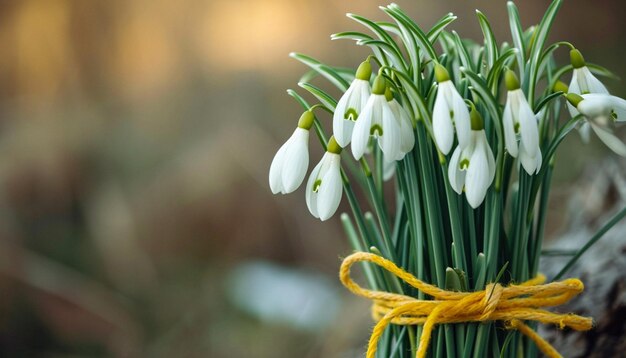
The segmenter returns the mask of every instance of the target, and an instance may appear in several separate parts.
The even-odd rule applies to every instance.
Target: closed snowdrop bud
[[[448,167],[448,175],[450,183],[453,189],[459,194],[465,191],[467,200],[471,207],[475,209],[484,201],[487,191],[494,179],[495,175],[495,160],[485,134],[482,118],[476,110],[472,108],[471,117],[471,126],[470,141],[467,147],[463,148],[459,146],[454,151]]]
[[[620,155],[626,156],[626,145],[618,138],[614,135],[610,126],[613,121],[623,122],[626,121],[626,100],[612,95],[594,93],[579,95],[570,92],[567,96],[568,102],[574,106],[579,112],[585,116],[586,121],[591,127],[596,134],[611,150]]]
[[[355,122],[358,118],[364,106],[370,95],[370,85],[369,80],[371,76],[371,66],[369,61],[363,61],[360,65],[357,70],[355,78],[349,87],[338,102],[333,117],[333,133],[338,143],[342,148],[347,146],[350,142]]]
[[[394,99],[389,87],[386,88],[385,96],[392,111],[399,125],[400,131],[400,156],[395,160],[401,160],[404,156],[407,153],[413,149],[415,143],[415,139],[413,129],[413,125],[410,116],[402,106]]]
[[[370,136],[378,137],[378,143],[383,153],[387,158],[394,159],[399,158],[401,154],[401,140],[400,125],[387,101],[385,96],[386,86],[386,80],[382,75],[378,75],[375,80],[372,88],[372,92],[364,108],[355,125],[352,136],[352,142],[351,147],[354,158],[358,160],[363,157],[366,151]]]
[[[537,173],[541,167],[542,161],[539,145],[539,139],[537,121],[536,117],[519,85],[519,81],[513,71],[507,70],[505,74],[505,81],[508,92],[503,115],[503,121],[505,141],[505,146],[510,155],[516,158],[519,156],[521,163],[526,172],[530,175]],[[518,147],[518,135],[520,139]]]
[[[293,192],[299,187],[305,177],[309,162],[308,143],[309,135],[309,131],[314,121],[314,114],[310,111],[306,111],[302,115],[299,121],[298,126],[292,135],[280,148],[276,154],[271,164],[269,175],[269,181],[271,190],[275,194],[279,193],[286,194]]]
[[[469,144],[470,134],[470,123],[469,112],[463,99],[450,79],[447,71],[441,64],[435,64],[435,74],[436,80],[439,84],[433,111],[433,130],[436,143],[442,153],[447,155],[450,151],[453,144],[455,129],[460,148],[464,148]]]
[[[328,143],[326,152],[321,160],[313,170],[307,183],[305,199],[309,210],[313,216],[323,221],[329,219],[336,211],[342,198],[342,181],[340,169],[340,158],[341,148],[333,136]]]
[[[609,93],[606,87],[590,72],[580,51],[576,49],[572,49],[570,52],[570,59],[573,69],[572,78],[569,87],[569,93],[580,94],[596,93],[603,94],[607,94]],[[572,117],[575,117],[578,113],[574,106],[568,103],[568,108]]]

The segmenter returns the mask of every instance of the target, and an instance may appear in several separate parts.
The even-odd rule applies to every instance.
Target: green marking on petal
[[[352,121],[356,121],[358,117],[358,112],[353,108],[348,108],[344,114],[344,119]]]
[[[614,122],[615,121],[619,118],[618,117],[617,113],[613,110],[611,110],[610,112],[610,116]]]
[[[383,130],[381,126],[377,124],[375,124],[371,127],[370,131],[370,135],[378,135],[379,137],[383,135]]]
[[[313,192],[317,193],[322,183],[322,180],[320,179],[318,179],[314,182],[313,187]]]
[[[520,124],[521,123],[518,122],[514,123],[514,130],[515,134],[519,134],[520,130]]]
[[[467,159],[462,159],[459,164],[460,171],[461,170],[466,170],[469,166],[470,161]]]
[[[454,117],[454,111],[452,110],[450,110],[449,113],[451,119],[455,118]]]

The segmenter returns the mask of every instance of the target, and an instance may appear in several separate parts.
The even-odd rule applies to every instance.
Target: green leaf
[[[311,57],[302,54],[296,53],[291,53],[289,56],[303,63],[319,73],[319,74],[323,76],[339,89],[343,92],[345,92],[349,86],[349,83],[331,67],[326,65]]]
[[[492,93],[497,94],[498,92],[498,85],[501,74],[505,66],[509,65],[511,59],[519,50],[515,48],[511,48],[504,52],[498,59],[490,71],[487,80],[487,86],[491,89]]]
[[[487,60],[487,69],[490,70],[495,63],[498,56],[498,46],[492,31],[491,26],[489,22],[484,14],[477,9],[476,12],[479,22],[482,31],[485,39],[485,48]]]
[[[457,19],[457,16],[453,15],[452,13],[448,13],[437,22],[431,29],[427,34],[427,37],[430,42],[433,43],[435,42],[446,27],[451,23]]]
[[[419,45],[423,51],[425,51],[429,58],[435,60],[438,58],[432,44],[424,33],[414,21],[407,16],[399,6],[395,4],[392,4],[385,8],[381,8],[384,12],[394,19],[398,24],[402,23],[406,27],[409,29],[414,36],[415,40]]]
[[[380,40],[387,43],[392,51],[388,54],[393,57],[394,57],[393,62],[396,63],[403,63],[404,61],[402,57],[401,52],[398,46],[389,34],[385,31],[376,23],[368,19],[358,15],[349,13],[347,16],[352,19],[368,28],[378,36]]]
[[[452,31],[452,35],[463,67],[473,70],[475,69],[475,68],[467,51],[467,50],[463,44],[460,37],[456,31]]]
[[[528,88],[527,98],[531,107],[534,106],[534,102],[535,90],[538,79],[538,74],[540,67],[540,57],[547,37],[559,9],[562,4],[562,0],[554,0],[548,8],[536,30],[529,57],[530,73]]]
[[[515,4],[510,0],[507,4],[507,9],[512,38],[514,46],[520,51],[517,54],[518,63],[520,70],[521,78],[524,78],[525,64],[525,59],[526,51],[523,38],[523,32],[520,21],[518,10]]]
[[[393,55],[393,47],[387,43],[383,41],[379,40],[363,40],[356,43],[360,45],[364,45],[375,48],[378,48],[388,54],[389,54],[394,66],[400,69],[408,70],[408,66],[405,61],[401,57],[399,58]]]
[[[559,91],[560,92],[555,92],[550,94],[542,99],[536,106],[534,109],[534,113],[538,113],[543,107],[553,100],[559,98],[564,93]]]
[[[334,111],[337,104],[337,101],[331,96],[319,88],[309,83],[303,82],[299,82],[298,85],[302,88],[308,91],[313,95],[325,106],[333,111]]]
[[[422,119],[428,132],[432,135],[432,127],[430,113],[426,106],[423,98],[420,94],[417,88],[410,78],[404,73],[395,69],[392,69],[394,73],[397,77],[401,83],[404,90],[407,91],[407,97],[411,105],[413,112],[417,119]]]
[[[492,120],[498,129],[498,132],[501,132],[501,117],[498,104],[493,95],[490,91],[484,78],[478,76],[477,74],[466,68],[462,68],[461,71],[469,80],[474,90],[478,95],[481,99],[483,103],[486,107],[489,113]]]
[[[295,99],[304,109],[304,110],[308,110],[310,107],[310,106],[306,100],[298,94],[295,90],[291,89],[287,89],[287,93]]]

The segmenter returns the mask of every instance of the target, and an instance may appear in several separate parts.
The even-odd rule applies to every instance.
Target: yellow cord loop
[[[544,284],[545,277],[541,275],[521,284],[504,287],[497,283],[488,285],[485,290],[476,292],[457,292],[447,291],[421,281],[411,274],[398,267],[392,262],[378,255],[358,251],[344,259],[340,269],[340,279],[344,286],[356,295],[373,300],[372,315],[376,323],[368,343],[367,358],[374,358],[379,340],[384,331],[389,324],[404,325],[424,325],[416,354],[417,358],[425,357],[433,329],[438,324],[469,322],[504,321],[506,328],[518,330],[532,340],[547,357],[562,357],[553,347],[522,321],[528,320],[556,324],[562,329],[566,326],[579,331],[592,329],[593,319],[572,314],[560,314],[541,309],[563,304],[583,291],[584,287],[580,280],[572,279]],[[350,267],[358,262],[371,262],[385,269],[409,285],[432,297],[432,300],[421,300],[400,294],[364,289],[354,282],[350,276]]]

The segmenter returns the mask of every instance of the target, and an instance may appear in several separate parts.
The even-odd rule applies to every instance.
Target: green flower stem
[[[355,251],[367,251],[361,238],[357,233],[352,223],[348,214],[344,213],[341,216],[342,224],[351,245]],[[364,270],[367,281],[371,288],[375,290],[379,290],[376,278],[373,270],[371,264],[363,263],[362,265]]]
[[[458,255],[457,260],[459,265],[457,268],[461,269],[463,272],[468,273],[468,268],[466,260],[465,243],[464,245],[463,234],[460,221],[461,217],[461,213],[458,207],[458,195],[451,187],[447,173],[448,169],[447,165],[440,166],[445,188],[452,235],[452,239]]]

